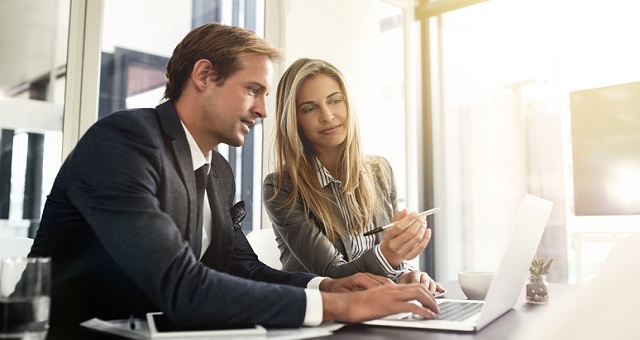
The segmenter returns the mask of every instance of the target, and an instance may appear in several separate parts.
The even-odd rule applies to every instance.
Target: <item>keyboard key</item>
[[[459,321],[464,320],[478,312],[482,309],[483,305],[482,303],[465,302],[457,301],[445,301],[439,304],[440,313],[436,316],[435,320]]]

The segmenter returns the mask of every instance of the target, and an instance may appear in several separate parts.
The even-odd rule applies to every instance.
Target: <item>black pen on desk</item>
[[[393,226],[395,222],[374,229],[364,233],[363,236],[367,236],[375,234],[383,231]],[[425,217],[435,213],[440,210],[440,206],[420,213],[419,212],[418,217]]]
[[[135,330],[136,326],[135,319],[133,315],[134,314],[130,314],[129,319],[129,325],[131,330]]]

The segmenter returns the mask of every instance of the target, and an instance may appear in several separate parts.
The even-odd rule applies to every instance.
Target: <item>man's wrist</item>
[[[331,293],[321,292],[322,296],[323,318],[323,322],[332,321],[345,321],[340,315],[341,311],[343,314],[348,306],[344,301],[344,297],[340,297],[335,294]]]

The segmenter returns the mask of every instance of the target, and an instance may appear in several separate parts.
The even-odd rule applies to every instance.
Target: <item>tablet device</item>
[[[202,328],[182,327],[174,324],[160,312],[155,312],[146,314],[150,338],[155,339],[180,338],[180,339],[193,338],[237,337],[245,337],[258,336],[265,337],[267,333],[266,329],[259,325],[248,325],[212,327]]]

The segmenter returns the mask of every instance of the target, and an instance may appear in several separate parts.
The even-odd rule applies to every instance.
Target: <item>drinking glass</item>
[[[40,340],[45,339],[49,328],[51,270],[51,258],[0,257],[0,339]]]

